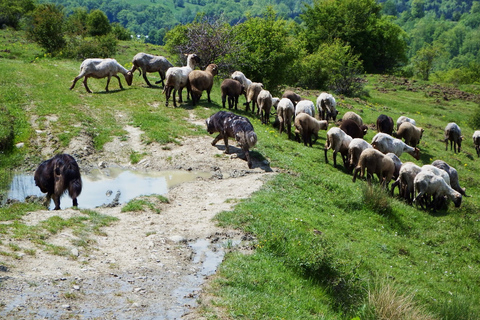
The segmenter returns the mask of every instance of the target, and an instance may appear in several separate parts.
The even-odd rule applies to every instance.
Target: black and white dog
[[[230,137],[236,140],[245,154],[249,168],[252,168],[252,162],[249,153],[249,148],[252,148],[257,143],[257,136],[252,125],[248,119],[230,112],[220,111],[206,119],[207,130],[211,135],[215,132],[219,132],[219,135],[213,140],[212,145],[215,145],[220,139],[224,139],[225,149],[225,153],[229,154],[228,138]]]

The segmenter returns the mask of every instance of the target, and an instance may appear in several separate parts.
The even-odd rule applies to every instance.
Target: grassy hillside
[[[420,144],[421,158],[418,162],[407,154],[402,155],[401,161],[412,161],[421,166],[441,158],[458,170],[461,185],[471,197],[464,198],[460,209],[450,204],[447,211],[425,212],[387,195],[377,188],[368,188],[365,181],[352,182],[352,177],[340,166],[333,168],[332,153],[328,152],[329,164],[325,163],[323,148],[326,134],[322,131],[316,144],[311,149],[288,139],[285,133],[281,135],[271,126],[263,126],[255,116],[238,111],[251,119],[258,135],[258,143],[251,155],[267,158],[272,166],[283,170],[251,198],[240,203],[233,212],[224,212],[218,216],[219,224],[244,229],[256,238],[256,248],[250,256],[234,252],[227,256],[209,290],[214,296],[213,301],[201,305],[207,318],[288,319],[379,319],[380,306],[394,305],[380,300],[388,296],[410,311],[418,319],[475,319],[480,312],[480,209],[479,189],[480,167],[471,139],[474,129],[468,126],[469,120],[479,111],[478,102],[452,88],[379,76],[367,76],[367,96],[360,98],[337,97],[340,115],[350,110],[359,113],[371,129],[365,138],[369,142],[375,133],[373,124],[379,114],[387,114],[395,119],[401,115],[411,116],[426,131]],[[56,59],[41,56],[38,47],[25,41],[21,33],[3,29],[0,33],[0,103],[13,118],[14,143],[26,143],[23,148],[0,154],[0,168],[2,175],[14,168],[33,168],[41,159],[32,141],[37,127],[41,129],[48,125],[59,152],[80,132],[86,132],[94,142],[95,148],[99,149],[114,136],[126,135],[123,126],[128,123],[145,131],[144,141],[171,142],[188,135],[207,135],[207,131],[199,131],[182,120],[191,112],[204,118],[221,109],[219,77],[213,90],[211,105],[203,99],[198,107],[192,107],[189,102],[176,109],[165,107],[165,99],[160,88],[148,88],[137,74],[131,87],[119,91],[116,79],[112,79],[109,94],[104,93],[106,80],[89,79],[89,85],[95,94],[87,94],[80,82],[74,90],[67,90],[78,71],[80,61]],[[453,120],[462,128],[465,139],[459,154],[444,150],[443,127]],[[141,51],[161,54],[161,48],[125,41],[115,58],[128,69],[134,53]],[[8,207],[0,209],[0,220],[11,221],[31,208],[16,207],[14,216]],[[319,92],[297,90],[302,96],[314,100]],[[477,87],[461,88],[470,92],[479,92]],[[158,75],[149,74],[150,81],[158,79]],[[407,319],[404,314],[395,319]]]

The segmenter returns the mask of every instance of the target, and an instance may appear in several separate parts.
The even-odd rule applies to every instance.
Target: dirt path
[[[146,145],[141,143],[141,133],[137,128],[126,126],[129,138],[125,141],[115,140],[105,146],[103,152],[96,154],[87,136],[81,134],[64,152],[75,155],[83,171],[87,172],[99,166],[154,171],[177,169],[211,172],[213,178],[185,182],[173,188],[165,195],[169,200],[168,205],[150,196],[149,201],[157,201],[154,206],[161,209],[160,213],[147,209],[141,212],[121,213],[121,207],[94,209],[99,213],[114,216],[120,220],[102,229],[106,235],[89,237],[94,240],[89,250],[85,251],[73,245],[77,237],[67,230],[48,241],[71,249],[71,257],[52,255],[36,248],[35,256],[24,255],[19,261],[7,257],[5,262],[13,267],[0,270],[0,318],[21,319],[199,319],[196,311],[197,299],[208,276],[212,275],[223,258],[225,248],[249,249],[252,239],[240,232],[218,228],[212,219],[219,212],[231,209],[239,199],[248,197],[262,186],[265,180],[274,174],[266,162],[254,162],[254,169],[249,170],[245,160],[234,155],[223,155],[223,144],[216,147],[211,146],[212,137],[206,136],[185,139],[181,145],[162,146],[154,144]],[[24,223],[35,224],[54,215],[66,218],[80,213],[70,208],[59,211],[37,211],[24,216]],[[129,156],[132,150],[146,155],[135,167],[129,163]],[[192,117],[188,120],[201,125],[202,121]],[[15,239],[5,239],[3,244],[16,243]],[[17,242],[22,248],[32,244]]]

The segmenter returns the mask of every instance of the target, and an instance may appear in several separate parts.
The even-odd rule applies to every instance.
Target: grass
[[[475,128],[468,126],[479,107],[477,102],[452,95],[445,99],[436,93],[441,91],[435,84],[418,81],[400,85],[393,77],[367,76],[366,95],[360,98],[336,97],[340,114],[354,110],[372,129],[379,114],[387,114],[393,118],[403,115],[413,118],[426,130],[420,143],[421,157],[418,161],[405,153],[400,159],[422,165],[441,158],[457,169],[461,184],[472,197],[465,198],[460,208],[449,207],[435,213],[422,211],[386,194],[374,184],[370,189],[362,179],[355,182],[341,167],[333,168],[330,151],[328,165],[324,158],[325,132],[310,149],[289,139],[271,126],[262,125],[258,119],[242,110],[237,113],[250,117],[259,141],[251,154],[258,159],[267,159],[279,172],[251,197],[238,202],[233,211],[220,213],[216,219],[221,226],[238,228],[257,237],[251,255],[229,252],[211,284],[212,303],[201,308],[209,319],[221,318],[270,319],[365,319],[382,318],[374,312],[383,312],[391,301],[418,319],[474,319],[480,312],[480,235],[480,168],[471,137]],[[46,129],[58,140],[60,150],[81,132],[85,131],[98,151],[115,136],[124,137],[126,124],[138,127],[146,133],[142,137],[146,143],[180,143],[183,136],[207,135],[206,131],[185,121],[191,113],[200,120],[221,109],[219,85],[222,79],[216,79],[210,105],[203,98],[195,108],[188,101],[176,109],[165,107],[161,88],[148,88],[141,77],[135,77],[133,85],[118,91],[114,80],[109,94],[104,93],[105,79],[88,81],[93,93],[88,95],[80,84],[72,91],[67,89],[78,72],[79,61],[42,57],[34,45],[23,40],[21,33],[1,30],[0,44],[14,52],[0,57],[0,101],[14,117],[14,143],[25,142],[25,147],[0,154],[0,175],[28,162],[38,164],[40,154],[33,143],[37,128]],[[32,204],[15,204],[0,209],[0,233],[3,239],[29,239],[35,246],[63,255],[63,248],[52,246],[47,239],[67,227],[83,237],[83,243],[88,247],[90,234],[99,232],[114,221],[90,211],[79,211],[80,219],[52,219],[34,226],[26,226],[20,219],[25,214],[42,208]],[[460,126],[465,137],[460,154],[445,150],[443,127],[453,120]],[[127,67],[136,52],[150,52],[156,48],[135,42],[122,42],[116,59]],[[136,199],[129,206],[142,209],[155,201]],[[0,244],[3,255],[18,255],[14,248]],[[299,92],[312,101],[319,92]],[[365,139],[370,142],[376,131],[370,129]],[[470,86],[468,92],[479,92],[478,87]],[[150,82],[155,81],[156,74],[149,74]]]

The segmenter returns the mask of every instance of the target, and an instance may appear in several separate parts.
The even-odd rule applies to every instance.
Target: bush
[[[92,36],[101,36],[106,35],[111,32],[112,28],[109,21],[107,16],[102,11],[97,9],[90,12],[87,17],[86,22],[88,34]]]
[[[0,107],[0,152],[2,152],[10,149],[13,147],[14,135],[13,120],[8,110],[4,107]]]
[[[117,48],[117,41],[115,35],[109,33],[108,35],[90,38],[83,39],[80,37],[74,37],[70,39],[66,48],[63,52],[64,57],[79,59],[94,58],[107,58],[112,56],[116,54]]]
[[[35,6],[33,0],[0,0],[0,26],[4,25],[18,29],[20,25],[20,21],[23,16],[30,11],[34,10]]]
[[[473,115],[469,118],[468,123],[469,127],[474,130],[480,130],[480,105],[478,105]]]
[[[61,51],[65,46],[66,42],[64,39],[63,29],[64,21],[63,7],[61,6],[49,3],[51,4],[43,4],[36,7],[31,16],[29,26],[27,29],[29,37],[36,42],[49,53],[55,53]]]
[[[118,23],[113,23],[111,24],[112,30],[112,34],[114,34],[116,38],[116,39],[126,41],[131,39],[131,35],[130,31]]]

